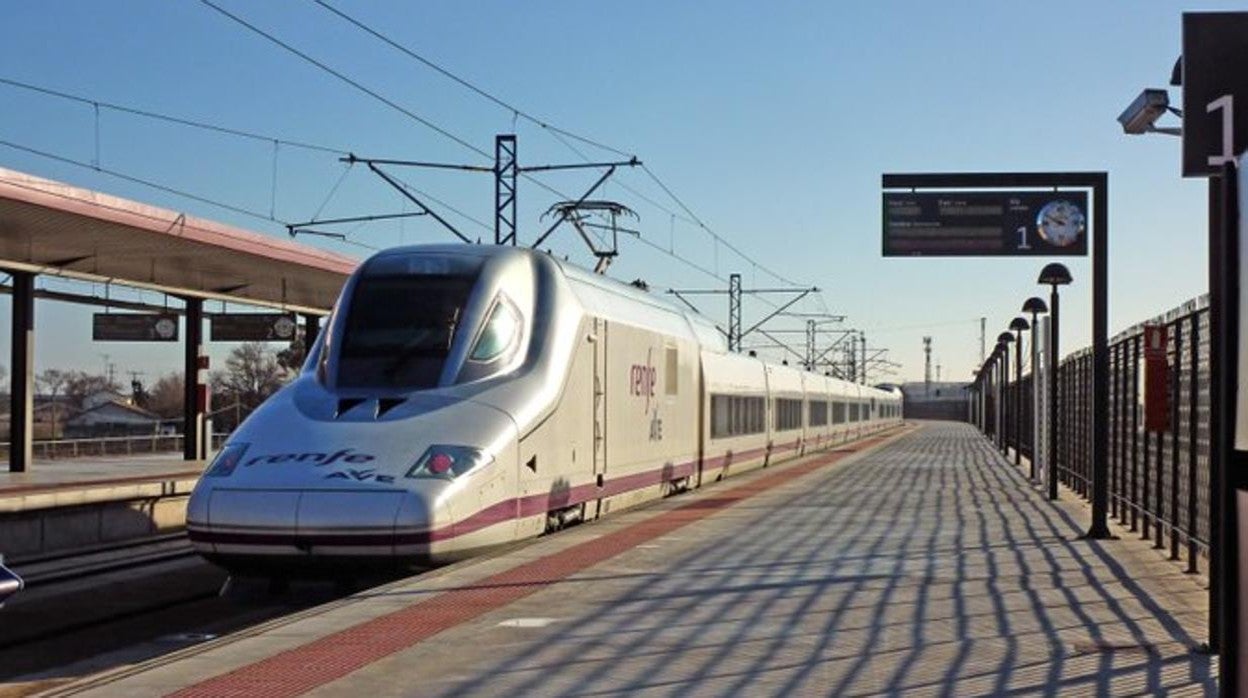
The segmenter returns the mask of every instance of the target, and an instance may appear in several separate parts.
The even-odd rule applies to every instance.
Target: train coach
[[[293,569],[447,561],[554,529],[868,435],[900,422],[900,395],[728,352],[719,331],[708,322],[641,291],[534,251],[500,246],[415,246],[387,250],[371,257],[351,276],[299,376],[266,402],[235,431],[200,479],[188,504],[187,533],[199,553],[237,574],[277,574]]]

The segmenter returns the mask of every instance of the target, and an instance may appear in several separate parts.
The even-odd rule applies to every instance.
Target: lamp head
[[[1066,266],[1060,263],[1050,263],[1043,268],[1038,279],[1038,283],[1043,284],[1048,284],[1053,286],[1062,285],[1068,285],[1073,281],[1070,273]]]
[[[998,337],[998,346],[1005,346],[1010,344],[1014,342],[1014,336],[1008,332],[1002,332]]]
[[[1016,317],[1010,322],[1009,328],[1011,331],[1020,332],[1030,329],[1030,325],[1026,319],[1022,317]]]
[[[1022,312],[1030,313],[1034,315],[1048,312],[1047,304],[1040,297],[1030,297],[1023,303]]]

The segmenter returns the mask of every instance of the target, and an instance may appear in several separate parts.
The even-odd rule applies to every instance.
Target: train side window
[[[765,399],[761,397],[746,396],[711,395],[711,438],[720,438],[763,433],[765,429]]]
[[[775,427],[777,431],[786,431],[801,428],[802,424],[802,401],[788,398],[776,398],[775,403]]]
[[[808,404],[809,415],[808,422],[811,426],[825,426],[828,422],[828,416],[827,401],[811,400]]]
[[[679,369],[678,352],[677,347],[667,347],[665,351],[665,394],[669,396],[673,396],[678,394]]]
[[[711,398],[711,438],[721,438],[728,435],[730,431],[729,411],[728,407],[729,397],[721,395],[713,395]]]
[[[845,423],[847,419],[846,414],[846,403],[839,401],[835,401],[832,405],[832,424],[841,424]]]

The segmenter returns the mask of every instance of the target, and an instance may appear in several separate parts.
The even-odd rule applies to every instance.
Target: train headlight
[[[243,458],[249,445],[244,443],[234,443],[224,446],[214,459],[205,473],[205,477],[226,477],[232,474]]]
[[[471,447],[452,445],[433,445],[428,448],[406,473],[406,477],[411,478],[432,477],[444,479],[453,479],[493,460],[486,452]]]

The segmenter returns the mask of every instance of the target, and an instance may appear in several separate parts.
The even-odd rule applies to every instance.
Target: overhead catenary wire
[[[0,84],[20,89],[63,99],[90,106],[96,109],[102,108],[114,111],[199,129],[270,143],[276,142],[281,145],[345,156],[349,151],[344,149],[274,136],[163,113],[117,103],[87,97],[0,76]],[[98,117],[96,123],[98,143]]]
[[[567,142],[564,137],[625,157],[635,157],[635,155],[623,149],[571,132],[510,103],[484,89],[336,7],[325,0],[310,0],[315,4],[396,50],[509,112],[548,131],[567,148],[586,161],[591,160],[588,156]],[[684,213],[685,221],[700,228],[729,250],[758,269],[780,282],[794,286],[804,286],[760,264],[713,230],[665,183],[651,170],[643,164],[642,169],[649,177]],[[615,182],[621,187],[675,217],[676,212],[622,182]],[[525,176],[528,180],[552,193],[568,198],[566,195],[530,176]],[[682,261],[688,261],[676,255],[670,255]]]
[[[491,154],[392,100],[300,50],[242,18],[224,9],[210,0],[199,0],[202,4],[258,35],[367,95],[419,123],[429,129],[487,159],[494,159]]]
[[[512,113],[514,117],[519,117],[555,134],[576,140],[582,143],[605,150],[626,158],[636,157],[635,155],[613,147],[603,143],[555,126],[515,106],[508,103],[444,68],[438,64],[393,40],[387,36],[322,0],[311,0],[316,4],[349,23],[442,75]]]
[[[245,130],[84,96],[0,76],[0,84],[90,105],[97,111],[101,108],[181,125],[274,144],[336,154],[347,153],[345,149]],[[201,0],[202,4],[411,119],[485,158],[493,157],[487,152],[291,45],[209,0]],[[548,132],[559,142],[584,160],[589,158],[568,140],[627,156],[626,151],[556,126],[504,101],[373,30],[359,27],[490,101]],[[77,166],[90,168],[111,176],[257,219],[278,222],[270,202],[270,215],[100,166],[98,162],[88,163],[8,142],[2,142],[7,146]],[[757,269],[789,285],[799,285],[758,263],[713,230],[651,170],[643,167],[647,175],[684,213],[678,212],[624,182],[615,183],[677,220],[702,228],[715,241]],[[640,238],[641,242],[677,261],[722,281],[724,276],[668,249]],[[408,184],[403,184],[479,226],[487,228],[485,223]],[[555,195],[568,199],[566,194],[527,173],[524,179]],[[337,191],[347,173],[345,170],[318,209],[318,215]],[[327,3],[317,1],[319,5],[348,21],[361,25]],[[820,296],[819,303],[826,306]]]
[[[279,219],[271,217],[264,213],[225,202],[118,171],[6,140],[0,138],[0,145],[5,147],[59,162],[91,170],[137,184],[233,212],[268,222],[285,223]]]
[[[176,196],[271,223],[286,225],[288,222],[261,212],[195,193],[119,171],[6,140],[0,138],[0,146],[70,165],[90,170]],[[374,250],[379,248],[350,240],[343,240],[345,243]]]

